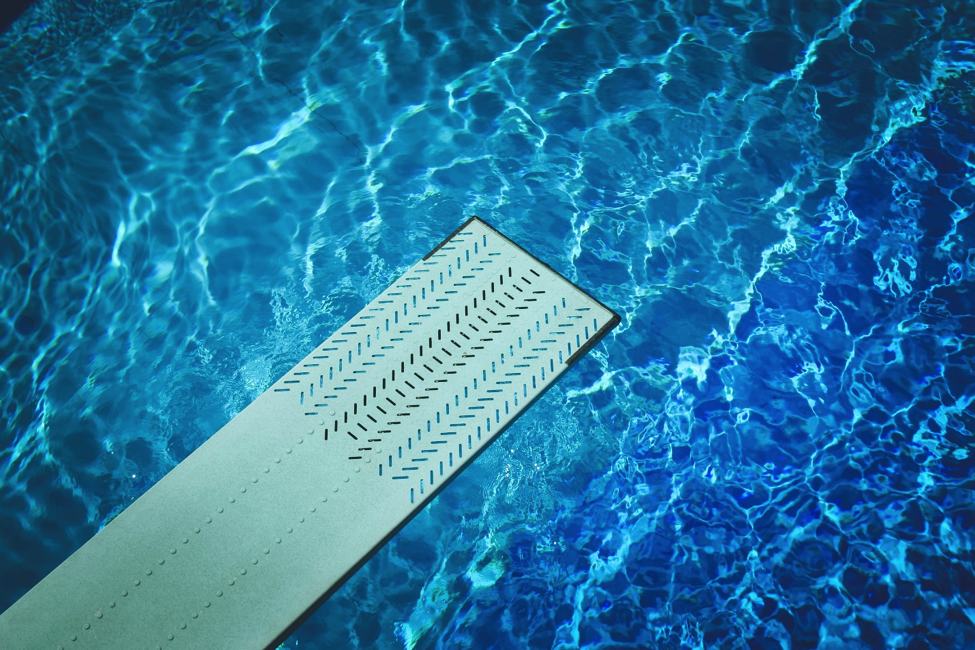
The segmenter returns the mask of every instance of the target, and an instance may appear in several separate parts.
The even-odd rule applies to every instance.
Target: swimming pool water
[[[775,1],[578,2],[213,0],[158,3],[40,1],[0,37],[0,220],[0,610],[6,608],[467,217],[478,214],[619,312],[624,323],[288,640],[286,648],[975,648],[973,457],[975,205],[975,14],[967,2]]]

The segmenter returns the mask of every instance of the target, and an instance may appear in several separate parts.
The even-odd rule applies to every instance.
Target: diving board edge
[[[557,276],[571,288],[581,293],[611,314],[611,319],[596,332],[593,337],[567,359],[561,370],[544,390],[533,398],[517,415],[502,428],[498,429],[476,452],[466,457],[460,468],[421,499],[417,508],[411,512],[387,535],[374,546],[347,572],[286,629],[281,632],[264,650],[275,650],[294,633],[332,596],[341,588],[386,545],[417,516],[466,469],[471,465],[558,383],[561,378],[598,343],[621,322],[621,317],[612,309],[570,281],[549,265],[513,241],[479,217],[472,215],[420,260],[427,261],[471,224],[478,223],[484,226]]]
[[[469,218],[436,246],[432,251],[422,258],[424,262],[435,254],[458,234],[464,230],[472,223],[478,223],[491,231],[495,234],[545,268],[565,282],[567,286],[583,295],[594,302],[612,315],[609,323],[584,347],[577,351],[573,357],[566,363],[571,366],[580,357],[586,354],[592,347],[600,342],[604,336],[621,322],[621,317],[616,311],[606,305],[597,298],[574,283],[548,264],[492,226],[483,219],[475,215]]]
[[[164,647],[168,650],[277,647],[559,380],[578,360],[621,321],[618,315],[476,216],[458,229],[330,335],[0,617],[0,645],[26,650]]]
[[[510,243],[546,267],[575,289],[584,294],[612,314],[612,318],[581,348],[568,359],[549,385],[529,402],[514,418],[488,438],[487,442],[466,458],[457,471],[451,474],[420,501],[419,506],[402,519],[391,532],[367,552],[364,556],[293,623],[264,648],[264,650],[275,650],[294,633],[332,596],[340,589],[387,544],[417,516],[466,469],[496,442],[498,438],[506,432],[558,383],[565,374],[611,331],[621,322],[621,317],[614,311],[569,281],[556,271],[520,246],[516,244],[478,217],[471,217],[422,259],[427,260],[472,222],[479,222],[503,237]]]

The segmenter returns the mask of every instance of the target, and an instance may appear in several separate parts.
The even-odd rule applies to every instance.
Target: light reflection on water
[[[0,509],[0,607],[4,609],[466,218],[478,214],[624,315],[622,326],[288,640],[285,647],[750,647],[963,647],[975,643],[971,487],[971,286],[975,265],[971,211],[972,22],[960,3],[895,8],[868,2],[762,9],[704,2],[643,8],[621,3],[271,3],[40,4],[5,36],[0,109],[3,221],[0,237],[0,398],[3,404]]]

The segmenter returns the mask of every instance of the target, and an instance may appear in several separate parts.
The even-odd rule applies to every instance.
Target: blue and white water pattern
[[[667,1],[310,0],[40,0],[0,37],[0,310],[0,609],[5,609],[470,215],[482,217],[623,315],[618,328],[291,637],[284,648],[593,648],[906,649],[975,647],[973,436],[975,429],[975,9],[969,2],[805,0]]]

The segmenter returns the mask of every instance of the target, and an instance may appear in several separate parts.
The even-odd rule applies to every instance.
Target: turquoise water
[[[975,204],[975,15],[966,2],[525,2],[253,2],[39,2],[0,38],[0,363],[0,611],[18,598],[466,218],[478,214],[621,314],[622,324],[287,641],[286,648],[975,648],[975,508],[973,504]]]

